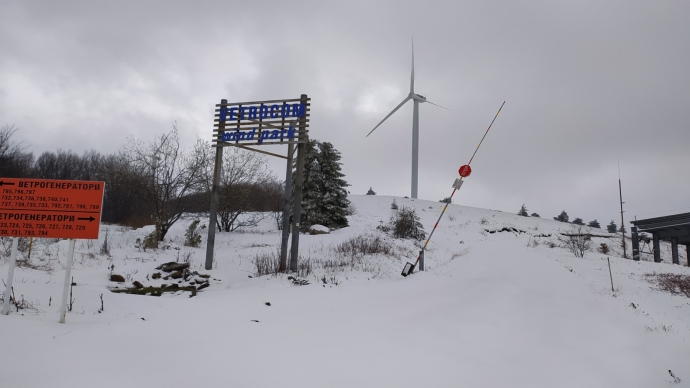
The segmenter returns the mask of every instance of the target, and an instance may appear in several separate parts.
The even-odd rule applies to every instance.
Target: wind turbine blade
[[[407,97],[382,120],[376,127],[369,132],[366,136],[367,137],[376,129],[388,118],[394,113],[409,100],[410,100],[410,97]]]
[[[412,60],[411,73],[411,77],[410,94],[414,94],[414,50],[413,37],[412,39]]]
[[[447,108],[437,104],[427,100],[425,102],[447,110],[452,111],[451,109]]]

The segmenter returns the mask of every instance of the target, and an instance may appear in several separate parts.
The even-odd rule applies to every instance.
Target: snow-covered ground
[[[307,285],[297,286],[285,275],[255,277],[255,258],[275,256],[281,240],[270,219],[253,231],[217,234],[214,270],[204,271],[205,238],[200,248],[183,247],[184,231],[191,219],[176,224],[166,238],[168,249],[140,251],[134,243],[152,230],[103,225],[100,241],[77,241],[74,270],[73,307],[65,324],[58,324],[68,241],[39,240],[33,247],[32,262],[54,267],[52,272],[17,268],[14,277],[14,294],[37,308],[0,317],[0,387],[13,387],[447,387],[645,387],[690,386],[690,298],[658,291],[644,274],[656,272],[690,274],[688,267],[622,259],[618,239],[594,238],[595,247],[604,241],[615,251],[609,254],[615,291],[611,290],[607,256],[591,250],[582,259],[559,247],[558,232],[570,232],[569,225],[546,219],[528,218],[501,212],[450,205],[426,252],[427,271],[406,278],[399,276],[405,262],[414,260],[419,249],[411,240],[395,240],[375,228],[390,217],[392,201],[415,208],[428,233],[441,212],[443,203],[381,196],[350,196],[358,212],[349,218],[351,226],[326,235],[301,235],[301,259],[312,266]],[[159,297],[111,293],[110,270],[132,281],[158,286],[172,281],[150,278],[158,265],[170,261],[189,262],[192,270],[211,275],[209,286],[190,299],[190,292],[167,293]],[[362,235],[390,245],[391,253],[354,257],[339,252],[339,244]],[[111,247],[110,256],[99,253],[106,229]],[[8,264],[3,258],[0,274],[6,280]],[[673,385],[668,369],[683,381]]]

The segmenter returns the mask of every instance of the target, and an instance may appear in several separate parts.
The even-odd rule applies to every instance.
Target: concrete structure
[[[667,241],[671,243],[672,253],[672,260],[674,264],[680,264],[678,244],[686,246],[686,258],[690,257],[690,213],[683,213],[674,215],[631,221],[632,226],[633,260],[640,260],[639,243],[639,239],[638,232],[644,232],[651,233],[653,242],[653,254],[655,262],[661,262],[660,247],[660,241]],[[687,260],[686,265],[690,266],[690,260]]]

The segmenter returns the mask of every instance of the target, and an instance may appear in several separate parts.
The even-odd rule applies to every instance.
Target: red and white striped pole
[[[475,150],[472,156],[467,164],[460,167],[458,171],[460,176],[453,184],[453,190],[441,213],[424,245],[423,246],[417,259],[410,269],[406,265],[407,272],[404,268],[402,275],[405,276],[412,273],[422,257],[424,252],[440,221],[455,193],[462,185],[463,179],[469,176],[472,171],[470,165],[477,152],[503,107],[506,101],[504,101],[497,112]]]

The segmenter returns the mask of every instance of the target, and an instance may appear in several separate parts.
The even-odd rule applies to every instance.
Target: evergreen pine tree
[[[598,221],[596,219],[594,220],[589,222],[588,225],[590,227],[597,228],[601,228],[601,227]]]
[[[318,161],[321,172],[322,180],[320,186],[320,194],[322,201],[321,209],[320,210],[323,216],[323,221],[322,225],[335,229],[343,228],[348,226],[346,215],[350,202],[347,198],[347,192],[346,187],[350,185],[343,179],[345,175],[341,171],[341,156],[340,152],[336,150],[330,142],[318,143],[319,151]]]
[[[517,214],[520,216],[527,217],[529,217],[527,207],[526,209],[525,204],[522,204],[521,208]]]
[[[626,233],[626,229],[624,225],[620,225],[622,226],[618,229],[618,232],[622,233]]]
[[[532,217],[540,218],[540,215],[537,213],[532,213],[531,216]]]
[[[577,218],[571,222],[573,223],[571,224],[580,225],[585,225],[582,219],[578,217],[579,218]]]
[[[608,225],[607,226],[607,231],[610,233],[615,233],[617,229],[617,226],[613,220],[610,221],[612,222]]]
[[[552,218],[555,220],[562,222],[569,222],[569,217],[565,210],[561,212],[559,216]]]
[[[310,226],[317,224],[336,229],[348,226],[346,214],[350,202],[347,198],[347,192],[345,188],[349,184],[343,179],[344,175],[341,171],[340,154],[331,143],[326,142],[322,143],[311,139],[305,146],[305,156],[304,163],[300,229],[303,233],[308,231]]]
[[[376,194],[375,190],[374,192],[371,186],[370,188],[366,194],[367,195],[376,195]]]

